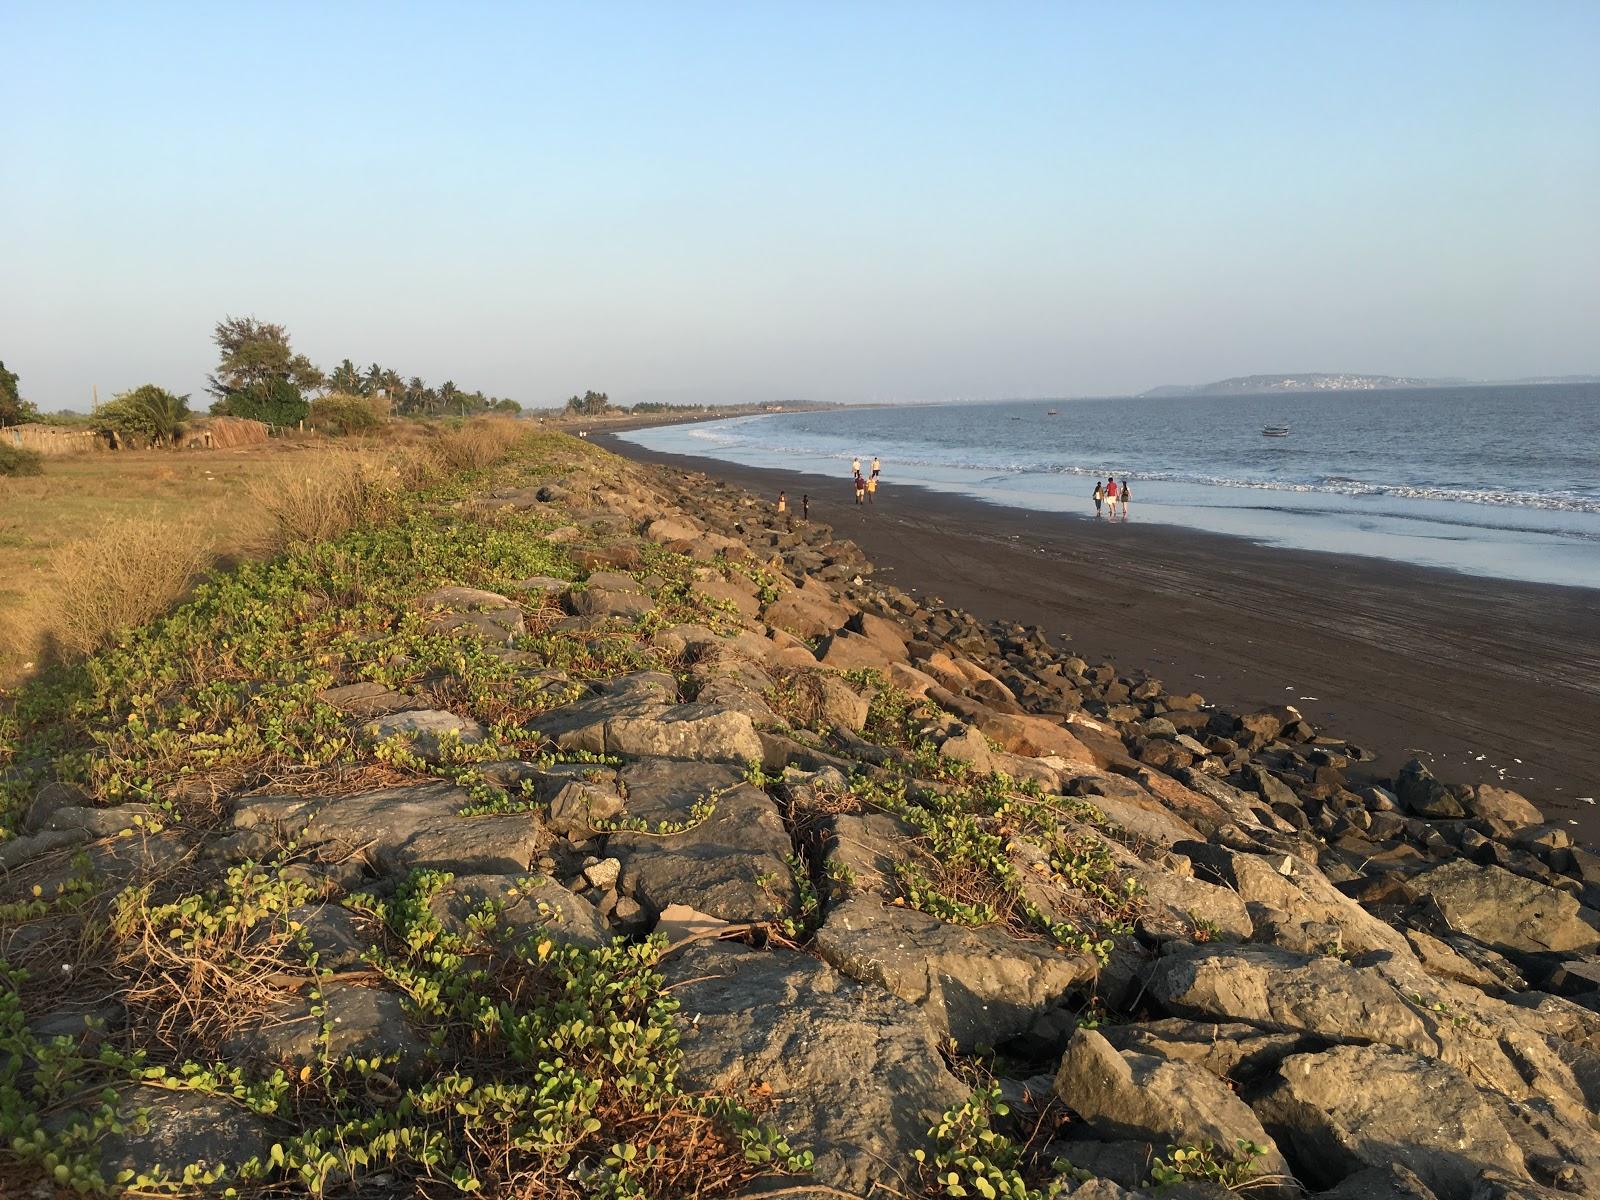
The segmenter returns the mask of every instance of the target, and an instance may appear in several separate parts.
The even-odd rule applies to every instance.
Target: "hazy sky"
[[[1146,4],[864,3],[620,4],[85,4],[0,2],[0,359],[22,375],[24,394],[53,409],[149,381],[198,394],[214,357],[209,330],[224,313],[280,321],[320,366],[346,356],[543,405],[592,386],[619,399],[930,399],[1118,392],[1260,371],[1342,370],[1489,377],[1600,371],[1600,3]]]

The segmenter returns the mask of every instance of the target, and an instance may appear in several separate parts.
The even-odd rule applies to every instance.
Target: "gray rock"
[[[1242,898],[1257,927],[1252,936],[1304,952],[1317,951],[1326,940],[1323,927],[1334,926],[1340,947],[1351,954],[1379,950],[1408,959],[1411,952],[1403,936],[1336,889],[1316,867],[1293,855],[1247,853],[1208,843],[1180,842],[1173,850],[1190,858],[1197,875],[1231,888]]]
[[[1527,799],[1515,791],[1487,784],[1474,786],[1472,796],[1467,805],[1473,816],[1501,821],[1515,826],[1535,826],[1543,824],[1544,818],[1541,812]]]
[[[981,1045],[992,1047],[1026,1031],[1042,1013],[1062,1005],[1069,992],[1093,979],[1099,965],[1091,956],[1065,956],[1037,943],[1025,942],[998,928],[972,928],[949,924],[914,909],[884,905],[874,896],[857,896],[832,909],[816,935],[816,948],[825,960],[848,976],[883,988],[921,1008],[934,1031],[953,1039],[961,1053]]]
[[[1168,955],[1153,965],[1148,982],[1149,994],[1169,1012],[1186,1017],[1246,1023],[1274,1031],[1336,1040],[1381,1042],[1428,1054],[1439,1054],[1440,1046],[1431,1026],[1388,982],[1374,972],[1359,970],[1333,957],[1303,955],[1267,945],[1185,947]]]
[[[928,854],[918,846],[916,830],[897,816],[882,812],[841,813],[833,820],[833,836],[826,850],[827,861],[846,873],[852,887],[870,893],[891,897],[900,893],[893,874],[896,863],[931,862]]]
[[[1401,804],[1409,811],[1419,816],[1434,819],[1458,819],[1467,815],[1466,810],[1444,785],[1438,781],[1421,761],[1413,758],[1402,767],[1396,779],[1396,793]]]
[[[1234,1080],[1264,1074],[1290,1055],[1305,1049],[1308,1039],[1297,1034],[1267,1031],[1249,1024],[1175,1019],[1106,1026],[1101,1032],[1117,1050],[1196,1065],[1223,1079]]]
[[[1200,1068],[1140,1054],[1121,1054],[1098,1032],[1081,1028],[1073,1035],[1056,1076],[1056,1094],[1101,1137],[1146,1140],[1159,1148],[1208,1142],[1231,1151],[1240,1138],[1266,1147],[1267,1153],[1259,1160],[1260,1174],[1287,1175],[1288,1165],[1250,1108],[1218,1077]],[[1266,1185],[1262,1190],[1273,1195],[1286,1190]]]
[[[1468,1200],[1480,1171],[1495,1167],[1526,1179],[1526,1159],[1486,1100],[1464,1075],[1445,1064],[1381,1046],[1339,1046],[1317,1054],[1296,1055],[1284,1061],[1274,1087],[1254,1104],[1256,1111],[1288,1153],[1302,1181],[1314,1187],[1333,1187],[1360,1170],[1397,1163],[1413,1172],[1443,1200]]]
[[[398,692],[374,682],[359,682],[330,688],[319,693],[319,698],[331,706],[356,717],[373,718],[419,708],[418,697]]]
[[[613,718],[606,724],[605,739],[607,752],[631,756],[654,756],[708,762],[750,763],[762,761],[762,744],[750,716],[742,712],[709,704],[694,703],[674,706],[651,716]]]
[[[606,850],[623,864],[618,888],[657,913],[672,904],[683,904],[731,923],[779,919],[793,911],[797,898],[787,861],[793,846],[776,806],[764,792],[742,782],[742,773],[726,766],[647,759],[626,767],[621,776],[628,796],[628,819],[645,822],[645,832],[623,831],[609,836]],[[710,815],[682,833],[665,834],[663,828],[692,821],[696,804],[710,803]]]
[[[1397,1163],[1356,1172],[1328,1191],[1318,1193],[1317,1200],[1437,1200],[1436,1194],[1410,1170]]]
[[[946,1070],[934,1037],[917,1008],[881,990],[854,982],[814,958],[788,951],[757,952],[729,943],[692,945],[662,966],[680,1006],[683,1054],[682,1082],[689,1087],[740,1096],[760,1084],[772,1104],[765,1116],[798,1147],[811,1148],[816,1156],[815,1177],[831,1186],[864,1196],[877,1184],[910,1194],[911,1152],[927,1145],[927,1131],[945,1111],[964,1102],[969,1089]]]
[[[379,741],[398,736],[410,737],[412,752],[429,761],[440,760],[446,743],[455,742],[464,745],[473,745],[484,741],[485,731],[477,721],[442,710],[413,710],[379,717],[366,726],[369,736]]]
[[[362,934],[351,911],[332,903],[305,906],[292,910],[287,914],[290,920],[301,926],[303,935],[315,955],[317,968],[336,972],[357,969],[364,965],[366,951],[372,946],[372,940]]]
[[[526,632],[525,618],[520,606],[509,598],[498,594],[465,587],[451,586],[437,589],[413,601],[413,607],[427,615],[426,625],[433,632],[463,631],[490,644],[508,645]]]
[[[247,797],[237,804],[232,819],[233,829],[260,829],[316,850],[323,860],[340,861],[360,856],[385,873],[402,874],[416,868],[433,868],[462,874],[524,872],[551,838],[536,815],[527,812],[463,818],[459,811],[472,801],[464,790],[441,782],[328,798]]]
[[[1412,895],[1431,899],[1452,928],[1504,952],[1589,952],[1600,946],[1600,913],[1583,907],[1574,896],[1496,866],[1480,866],[1459,858],[1413,876],[1406,886]]]
[[[101,1174],[108,1180],[115,1180],[123,1171],[146,1176],[164,1168],[181,1180],[183,1168],[192,1164],[204,1171],[222,1168],[225,1176],[253,1157],[265,1159],[274,1140],[265,1121],[237,1102],[196,1092],[139,1086],[124,1091],[117,1104],[118,1119],[125,1131],[108,1133],[97,1146]],[[227,1182],[225,1177],[211,1190],[220,1192]]]
[[[324,1060],[335,1063],[350,1055],[362,1058],[391,1057],[397,1060],[384,1070],[398,1079],[417,1078],[426,1067],[426,1045],[410,1028],[400,996],[387,990],[334,981],[321,988],[325,1013],[315,1016],[307,998],[291,998],[263,1017],[258,1027],[232,1035],[220,1046],[224,1056],[248,1056],[262,1063],[298,1069]],[[325,1047],[321,1039],[325,1028],[328,1035]]]
[[[563,781],[548,799],[549,808],[546,821],[552,832],[578,840],[584,840],[626,811],[624,802],[614,783],[607,781],[594,782],[573,778]]]

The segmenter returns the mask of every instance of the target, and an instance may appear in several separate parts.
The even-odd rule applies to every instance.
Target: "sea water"
[[[1130,520],[1196,528],[1297,548],[1368,555],[1488,576],[1600,588],[1600,384],[1552,384],[1208,397],[1014,401],[776,413],[699,424],[651,428],[621,435],[649,448],[763,467],[835,475],[848,492],[850,458],[883,460],[883,502],[908,503],[891,495],[897,485],[911,484],[1033,510],[1093,517],[1092,489],[1108,475],[1131,483]],[[1287,437],[1263,437],[1267,425],[1288,425]]]

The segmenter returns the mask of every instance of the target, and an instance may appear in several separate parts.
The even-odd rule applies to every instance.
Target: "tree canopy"
[[[451,380],[433,388],[417,375],[406,379],[398,371],[373,363],[363,370],[349,358],[345,358],[328,374],[327,383],[330,393],[368,398],[386,397],[394,412],[406,416],[469,415],[487,412],[518,414],[522,406],[514,400],[487,395],[480,390],[466,392]]]
[[[31,403],[21,398],[19,390],[19,376],[5,367],[4,362],[0,360],[0,427],[30,422],[38,419],[37,410]]]
[[[276,381],[285,381],[302,391],[319,387],[323,381],[322,372],[304,356],[293,353],[287,330],[281,325],[259,321],[253,317],[238,318],[228,317],[217,324],[213,338],[222,356],[217,371],[208,378],[208,390],[218,398],[264,386]]]
[[[600,415],[612,411],[613,408],[606,393],[599,393],[589,390],[581,397],[574,395],[566,403],[566,410],[569,414],[588,416]]]

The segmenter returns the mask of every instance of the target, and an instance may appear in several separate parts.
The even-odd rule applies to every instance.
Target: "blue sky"
[[[326,367],[346,356],[543,405],[592,386],[621,399],[932,399],[1113,393],[1259,371],[1344,370],[1485,377],[1600,372],[1600,4],[1109,4],[90,5],[0,2],[0,356],[44,407],[74,406],[147,381],[198,394],[214,357],[209,330],[226,313],[286,323],[298,348]]]

